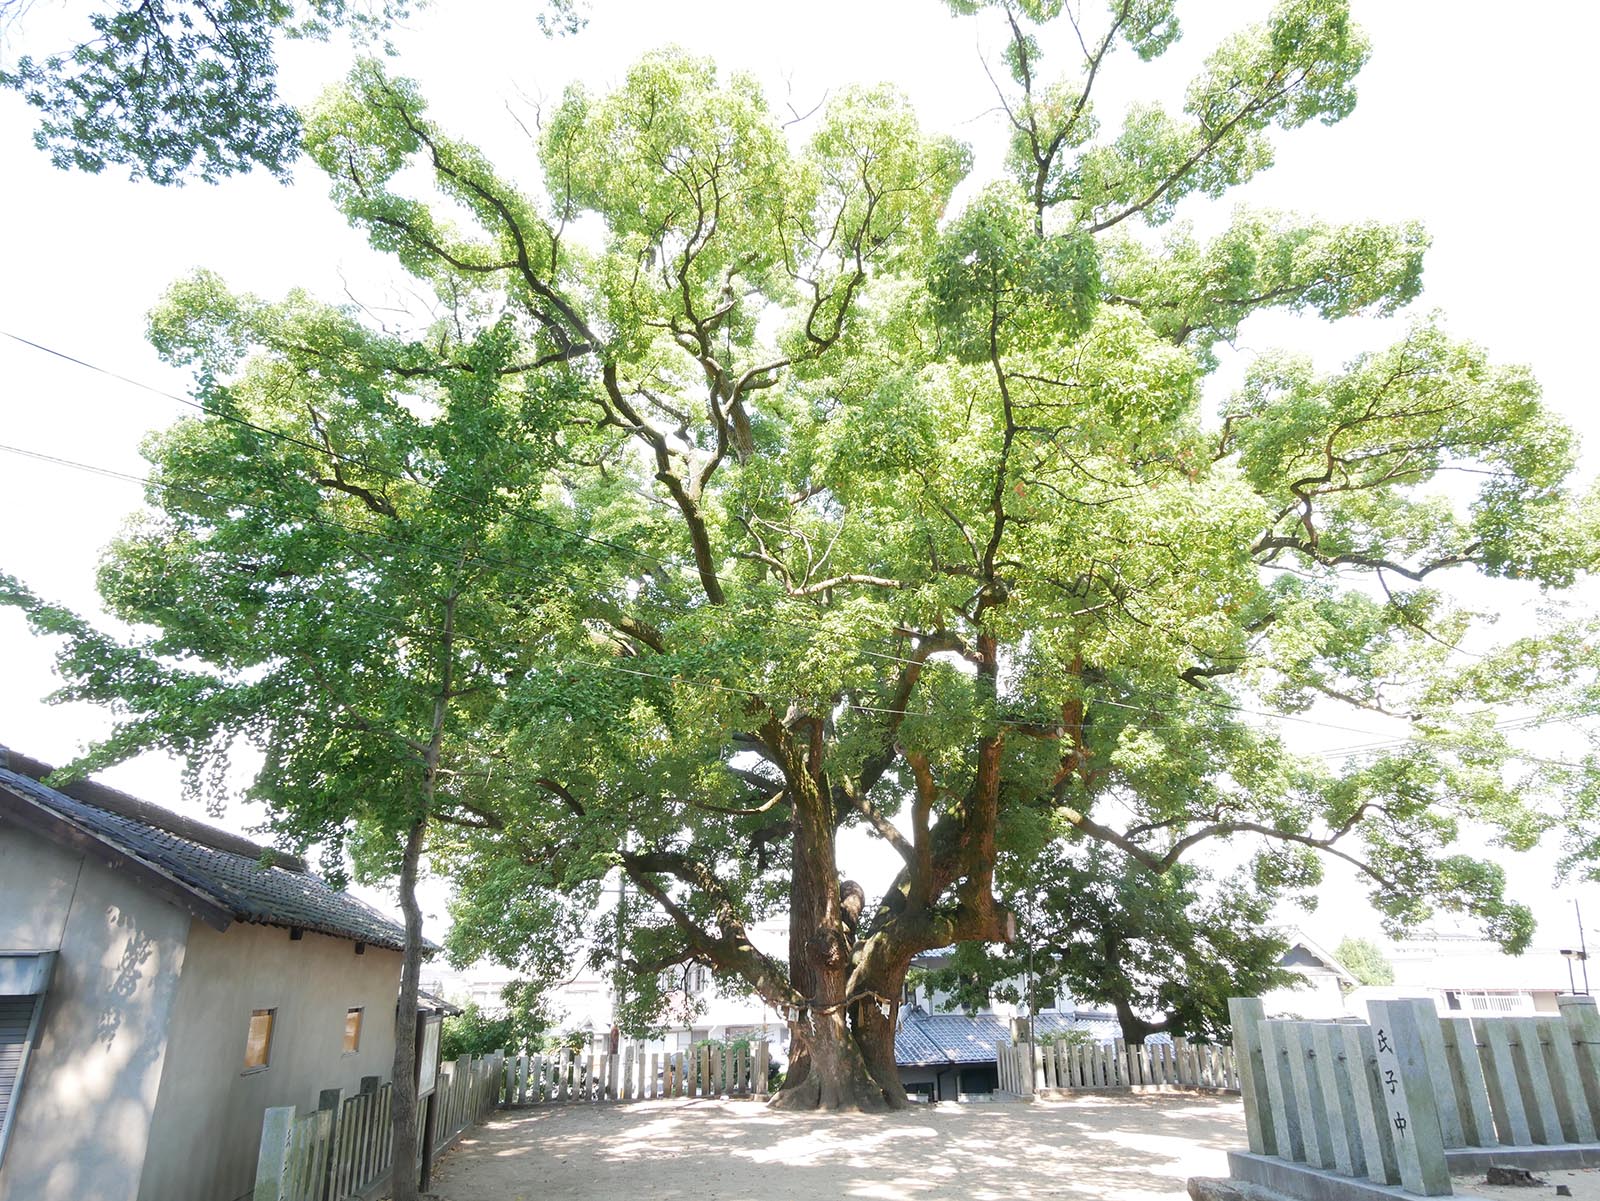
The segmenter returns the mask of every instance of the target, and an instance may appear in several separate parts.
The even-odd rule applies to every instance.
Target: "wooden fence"
[[[1056,1095],[1078,1090],[1143,1089],[1174,1087],[1237,1090],[1239,1086],[1232,1047],[1191,1043],[1180,1037],[1170,1042],[1128,1046],[1122,1039],[1107,1043],[1087,1044],[1060,1042],[1041,1044],[998,1042],[997,1049],[999,1091],[1017,1096]]]
[[[702,1046],[687,1052],[649,1052],[631,1044],[616,1054],[562,1052],[504,1057],[502,1095],[506,1105],[532,1105],[583,1102],[625,1102],[669,1098],[766,1097],[770,1053],[765,1040],[746,1046]]]
[[[1448,1152],[1464,1159],[1480,1148],[1512,1148],[1595,1142],[1600,1122],[1600,1012],[1591,996],[1562,996],[1558,1016],[1441,1017],[1431,999],[1370,1000],[1368,1022],[1321,1023],[1265,1020],[1259,998],[1231,999],[1236,1053],[1241,1064],[1250,1152],[1428,1195],[1450,1194]]]
[[[344,1099],[341,1090],[324,1090],[317,1109],[301,1117],[293,1106],[265,1110],[253,1201],[349,1201],[366,1196],[387,1181],[392,1161],[392,1085],[368,1076],[358,1094]],[[441,1066],[434,1099],[434,1150],[436,1154],[451,1146],[470,1125],[483,1121],[498,1103],[504,1072],[503,1054],[476,1059],[465,1058]],[[427,1104],[419,1104],[418,1146],[421,1153]]]

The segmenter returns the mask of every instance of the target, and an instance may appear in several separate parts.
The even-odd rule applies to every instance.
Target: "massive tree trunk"
[[[807,746],[789,735],[774,740],[783,753],[785,773],[794,796],[792,867],[790,882],[790,984],[805,1002],[791,1022],[790,1067],[783,1087],[773,1100],[775,1108],[879,1111],[889,1108],[891,1093],[904,1097],[893,1072],[886,1081],[874,1075],[851,1027],[849,994],[855,937],[864,898],[860,888],[851,881],[841,887],[836,862],[836,814],[820,762],[822,744],[820,722],[813,722]],[[882,1050],[875,1050],[872,1059],[882,1064]],[[893,1063],[892,1032],[888,1059]]]

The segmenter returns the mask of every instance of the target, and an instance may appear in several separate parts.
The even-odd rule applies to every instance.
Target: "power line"
[[[127,376],[68,353],[1,329],[0,334],[22,345],[265,436],[355,466],[392,481],[430,493],[440,492],[439,488],[334,450],[331,445],[320,445]],[[145,477],[0,443],[0,450],[37,460],[150,487],[186,492],[224,504],[239,503],[190,486],[165,484]],[[522,513],[520,517],[566,538],[603,547],[640,561],[664,567],[682,566],[681,561],[656,555],[571,528],[537,513]],[[1370,730],[1304,717],[1184,696],[1200,707],[1350,733],[1371,734]],[[394,545],[456,556],[458,551],[414,540],[407,541],[370,527],[354,527],[305,513],[303,518],[325,527],[386,541]],[[546,587],[549,583],[548,573],[534,573],[521,561],[485,552],[470,560],[501,567]],[[1326,755],[1354,754],[1413,744],[1415,738],[1407,736],[1363,746],[1320,752]],[[857,646],[856,652],[866,657],[918,667],[923,661]],[[1096,697],[1090,703],[1136,712],[1146,712],[1149,706]],[[816,634],[815,624],[774,612],[767,618]],[[876,620],[886,633],[904,638],[901,628]],[[1191,729],[1186,725],[1140,725],[1141,729]],[[1151,695],[1150,700],[1179,701],[1178,694]],[[717,582],[732,586],[738,582],[714,573]],[[906,715],[892,710],[862,707],[864,711]],[[740,691],[721,685],[707,685],[727,691]],[[1565,766],[1578,766],[1558,761],[1546,761]]]
[[[1,329],[0,334],[23,345],[194,409],[205,415],[239,425],[254,432],[363,469],[388,480],[435,494],[440,491],[437,487],[338,452],[329,445],[319,445],[281,431],[130,378],[62,351],[49,347]],[[529,513],[524,518],[567,538],[603,547],[644,562],[668,568],[682,565],[679,561],[656,555],[607,539],[572,529],[542,515]],[[915,666],[918,660],[862,648],[857,649],[864,656]],[[772,619],[814,632],[814,625],[781,614],[771,614]],[[736,586],[738,582],[712,572],[712,578],[727,586]],[[71,464],[99,474],[116,474],[87,464]],[[18,453],[44,458],[40,453],[8,448]],[[896,627],[880,622],[888,633],[897,633]],[[501,564],[515,570],[515,561],[503,560]],[[138,476],[126,477],[148,483]]]
[[[0,451],[49,464],[155,489],[190,493],[221,504],[236,505],[240,502],[187,485],[169,484],[138,475],[7,444],[0,444]],[[684,675],[650,672],[597,661],[585,665],[669,684],[684,684],[766,700],[778,699],[801,703],[799,696],[761,692]],[[375,539],[406,550],[457,555],[456,550],[416,540],[406,540],[379,529],[347,525],[311,514],[300,514],[303,519],[333,531]],[[1204,709],[1241,714],[1347,732],[1371,732],[1316,719],[1185,697]],[[1420,743],[1412,736],[1397,738],[1317,753],[1330,757],[1374,753]],[[551,582],[547,573],[536,573],[514,560],[497,558],[481,560],[507,569],[545,587]],[[917,716],[919,711],[853,703],[851,711],[898,717]],[[1088,697],[1088,703],[1138,713],[1147,713],[1151,707],[1103,697]],[[1134,727],[1142,731],[1193,731],[1192,723],[1139,723]],[[1504,752],[1506,757],[1531,760],[1574,769],[1583,765]],[[857,648],[860,653],[910,664],[918,661]],[[1527,717],[1513,720],[1512,729],[1546,722]],[[1151,701],[1181,699],[1175,694],[1151,694]],[[1585,715],[1581,713],[1545,720],[1552,723]],[[358,553],[363,549],[344,541],[346,547]],[[470,645],[476,641],[468,637],[462,640]]]

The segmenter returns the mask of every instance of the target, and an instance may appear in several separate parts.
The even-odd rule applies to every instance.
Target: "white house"
[[[1298,987],[1274,989],[1261,996],[1268,1017],[1290,1017],[1308,1020],[1333,1020],[1346,1015],[1346,994],[1359,983],[1333,954],[1301,931],[1296,931],[1289,937],[1290,947],[1279,960],[1279,966],[1293,970],[1302,978]]]
[[[1560,948],[1551,945],[1533,946],[1519,956],[1506,955],[1494,943],[1466,934],[1440,934],[1401,941],[1390,947],[1388,956],[1395,978],[1392,985],[1358,989],[1349,996],[1351,1011],[1364,1016],[1367,998],[1431,996],[1441,1013],[1490,1015],[1558,1013],[1557,998],[1560,994],[1585,988],[1580,963],[1563,956]]]

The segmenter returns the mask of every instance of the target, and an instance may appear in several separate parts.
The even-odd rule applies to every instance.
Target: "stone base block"
[[[1542,1170],[1564,1170],[1600,1167],[1600,1144],[1585,1143],[1529,1146],[1451,1149],[1446,1150],[1446,1161],[1451,1174],[1484,1173],[1491,1164],[1524,1168],[1536,1173]]]
[[[1418,1196],[1393,1185],[1381,1185],[1273,1157],[1242,1151],[1229,1151],[1230,1178],[1261,1187],[1292,1201],[1418,1201]],[[1473,1193],[1456,1193],[1458,1201],[1485,1201]]]

